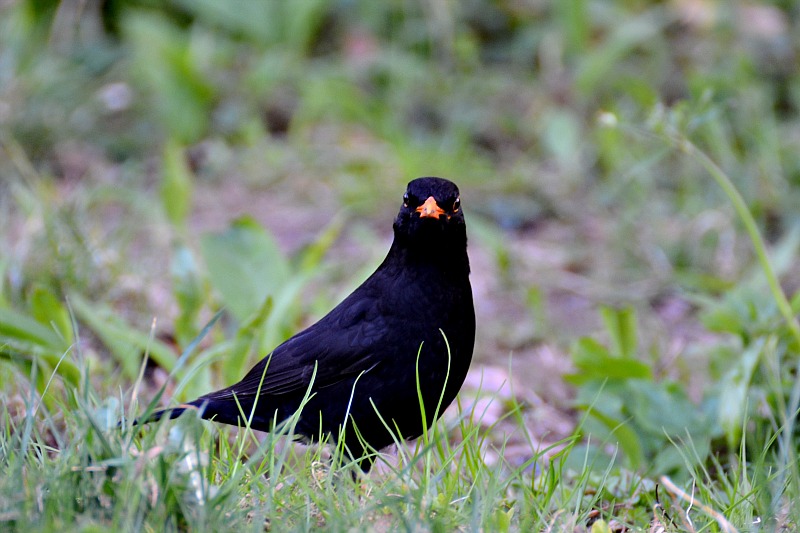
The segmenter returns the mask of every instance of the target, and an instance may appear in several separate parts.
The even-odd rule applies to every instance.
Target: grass
[[[233,11],[209,1],[110,0],[84,9],[67,3],[18,0],[0,6],[0,460],[0,528],[14,530],[301,530],[316,529],[617,531],[662,526],[668,531],[794,530],[799,522],[796,431],[799,291],[800,189],[797,10],[791,2],[613,2],[584,0],[556,3],[309,0],[281,7],[269,2],[244,2]],[[382,456],[378,472],[352,479],[349,461],[329,445],[300,450],[283,437],[217,427],[189,416],[140,431],[115,425],[138,415],[152,400],[180,402],[231,382],[272,347],[326,312],[380,262],[403,186],[412,177],[434,174],[458,182],[467,214],[479,329],[474,369],[459,401],[422,439]]]
[[[407,527],[508,529],[516,513],[533,527],[542,527],[551,514],[563,506],[588,509],[593,497],[584,493],[585,479],[570,491],[544,486],[546,477],[536,481],[534,465],[544,461],[546,450],[531,450],[531,461],[516,468],[502,464],[490,469],[482,460],[485,437],[472,419],[464,416],[450,422],[450,428],[440,422],[426,444],[421,439],[414,450],[387,458],[380,474],[355,478],[348,475],[355,467],[335,455],[329,459],[323,445],[297,455],[284,436],[291,433],[292,421],[260,440],[250,430],[229,431],[188,416],[158,425],[156,430],[116,426],[122,403],[111,398],[101,402],[90,388],[76,398],[76,406],[58,405],[66,418],[53,425],[53,415],[32,409],[35,397],[27,397],[20,413],[5,409],[1,420],[6,429],[0,447],[3,459],[3,493],[16,496],[5,501],[2,515],[5,523],[15,530],[49,530],[67,527],[140,529],[261,530],[267,523],[270,530]],[[571,442],[550,458],[551,468],[556,468],[569,453]],[[540,491],[545,498],[532,496]]]

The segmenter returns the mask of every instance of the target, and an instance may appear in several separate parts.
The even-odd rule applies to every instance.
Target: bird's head
[[[394,225],[396,239],[400,238],[410,246],[420,246],[424,247],[435,246],[466,248],[466,234],[464,217],[458,187],[451,181],[435,177],[421,177],[410,182],[402,198],[403,202]]]

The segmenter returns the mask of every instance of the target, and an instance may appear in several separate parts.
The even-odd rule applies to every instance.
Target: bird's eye
[[[455,213],[456,211],[457,213],[459,209],[461,204],[460,197],[458,199],[457,197],[453,203],[453,207],[452,211]]]
[[[404,207],[408,207],[409,197],[408,193],[405,193],[403,196],[403,203]]]

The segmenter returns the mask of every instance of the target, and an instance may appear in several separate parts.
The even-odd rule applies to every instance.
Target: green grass
[[[725,466],[715,460],[707,467],[691,466],[692,490],[683,491],[666,478],[651,480],[620,471],[614,462],[597,458],[575,436],[549,449],[529,449],[530,459],[523,465],[487,464],[482,459],[490,442],[480,424],[480,413],[465,413],[447,424],[439,422],[426,445],[422,440],[403,453],[382,455],[376,473],[351,477],[355,467],[336,450],[321,445],[298,450],[288,442],[292,421],[260,439],[244,427],[237,431],[218,427],[189,415],[148,428],[116,427],[122,404],[114,397],[99,401],[95,390],[81,390],[74,406],[60,405],[63,419],[34,406],[33,398],[20,398],[18,406],[6,402],[1,421],[5,430],[0,441],[4,501],[0,516],[11,531],[74,529],[172,530],[183,529],[212,531],[342,529],[524,530],[569,529],[603,519],[636,527],[659,515],[666,531],[711,530],[727,522],[744,529],[757,518],[789,523],[791,494],[781,494],[781,482],[794,491],[796,471],[773,470],[779,463],[764,449],[752,464]],[[675,444],[684,455],[692,455],[691,444]],[[659,503],[665,514],[653,514],[654,504]]]
[[[508,464],[486,465],[482,459],[487,437],[478,426],[480,414],[452,419],[447,427],[442,421],[428,437],[401,454],[381,456],[377,473],[353,478],[354,466],[336,450],[317,445],[298,454],[285,438],[291,431],[293,420],[260,440],[247,427],[235,432],[199,421],[193,414],[149,428],[117,426],[124,398],[99,400],[95,391],[88,388],[79,392],[73,405],[58,405],[63,417],[55,423],[46,408],[32,409],[34,397],[19,398],[19,411],[11,411],[7,402],[1,418],[5,431],[0,442],[3,464],[3,521],[13,530],[23,531],[60,529],[64,527],[142,529],[261,530],[267,522],[271,530],[373,528],[431,528],[449,530],[460,527],[507,530],[513,524],[541,528],[564,508],[574,508],[570,521],[583,522],[605,479],[588,480],[588,475],[571,471],[575,484],[553,484],[554,470],[568,472],[563,465],[573,453],[574,440],[559,444],[559,451],[530,449],[530,461],[516,467]],[[548,475],[536,475],[544,467]]]
[[[800,487],[797,432],[800,288],[800,158],[796,149],[800,127],[799,20],[795,4],[781,0],[743,3],[576,0],[561,3],[310,0],[291,3],[246,0],[227,10],[213,0],[106,0],[103,10],[53,1],[16,0],[0,9],[0,530],[126,530],[475,530],[618,531],[620,523],[644,531],[654,519],[668,531],[796,530]],[[329,446],[297,450],[282,437],[217,427],[188,416],[138,431],[116,423],[140,415],[153,400],[179,402],[230,383],[279,342],[321,317],[380,262],[403,187],[413,177],[434,174],[457,181],[467,213],[478,314],[478,345],[474,367],[500,376],[482,391],[468,384],[459,402],[420,440],[387,455],[378,471],[353,481],[347,459]]]

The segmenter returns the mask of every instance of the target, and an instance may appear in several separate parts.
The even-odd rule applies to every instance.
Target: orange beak
[[[441,216],[445,214],[445,211],[439,207],[436,201],[433,196],[429,196],[425,202],[415,210],[420,213],[420,218],[427,218],[429,217],[437,219]]]

